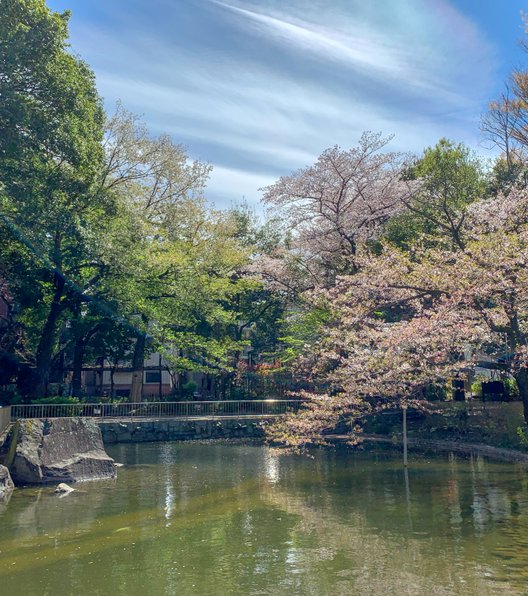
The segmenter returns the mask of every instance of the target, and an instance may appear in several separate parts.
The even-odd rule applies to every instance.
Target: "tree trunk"
[[[103,354],[100,360],[99,381],[99,395],[102,399],[103,393],[104,381],[105,363],[105,359],[106,357],[104,351]]]
[[[55,288],[53,299],[43,331],[37,348],[36,357],[36,380],[31,392],[31,397],[36,398],[45,397],[47,394],[47,387],[49,379],[54,346],[56,336],[58,320],[64,308],[62,301],[65,285],[65,281],[63,277],[55,272],[54,284]]]
[[[85,338],[78,338],[75,344],[74,351],[72,369],[73,367],[72,378],[72,396],[79,397],[82,395],[82,369],[86,344]]]
[[[74,348],[72,380],[72,396],[79,397],[83,394],[82,381],[82,369],[84,362],[84,357],[87,345],[100,328],[101,324],[97,324],[83,336],[77,338]]]
[[[241,353],[241,350],[236,350],[234,354],[233,363],[233,371],[227,374],[226,378],[229,388],[230,399],[233,399],[235,391],[238,387],[243,386],[239,377],[238,378]],[[226,391],[227,393],[227,386]]]
[[[162,382],[162,371],[163,373],[162,364],[162,358],[160,353],[158,362],[159,366],[159,379],[158,394],[158,398],[161,403],[163,396],[162,387],[163,383]]]
[[[517,383],[519,391],[520,397],[523,403],[523,413],[525,421],[528,425],[528,368],[521,368],[515,375],[515,379]]]
[[[132,382],[129,400],[134,403],[142,401],[143,377],[146,342],[146,334],[142,332],[139,332],[135,344],[132,362]]]
[[[115,397],[115,384],[114,377],[117,366],[117,362],[116,364],[115,362],[110,371],[110,398],[113,400]]]

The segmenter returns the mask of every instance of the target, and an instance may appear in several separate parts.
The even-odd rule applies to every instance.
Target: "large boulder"
[[[8,469],[4,466],[0,465],[0,501],[2,501],[8,497],[14,488],[14,484],[12,480]]]
[[[116,474],[114,462],[105,452],[99,427],[91,418],[65,418],[64,419],[28,420],[19,420],[13,430],[12,441],[16,442],[16,447],[12,445],[10,450],[13,454],[12,462],[10,466],[11,474],[17,484],[39,484],[64,482],[68,483],[99,479],[114,478]]]

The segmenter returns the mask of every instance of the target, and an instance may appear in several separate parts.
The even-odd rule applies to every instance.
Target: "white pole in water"
[[[407,435],[407,405],[402,405],[403,417],[403,464],[406,469],[408,465]]]

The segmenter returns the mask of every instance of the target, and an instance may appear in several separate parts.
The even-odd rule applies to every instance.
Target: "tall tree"
[[[486,187],[486,180],[482,163],[464,144],[456,144],[446,139],[442,139],[433,147],[427,148],[421,157],[417,159],[404,171],[404,178],[418,182],[418,188],[412,196],[402,198],[403,207],[398,215],[391,218],[385,229],[385,236],[399,245],[407,246],[419,239],[431,245],[440,242],[451,242],[460,248],[463,244],[462,233],[466,213],[463,207],[484,196]]]
[[[485,138],[493,148],[498,149],[501,153],[494,169],[491,182],[491,192],[503,192],[508,193],[515,186],[521,184],[527,187],[528,175],[526,167],[528,147],[528,73],[525,69],[519,68],[512,73],[503,93],[496,99],[490,102],[487,111],[481,119],[481,129]],[[525,32],[528,31],[528,25],[527,16],[523,14]],[[527,40],[522,40],[523,49],[528,50]]]
[[[134,242],[124,260],[126,264],[123,270],[113,282],[123,312],[132,325],[136,339],[132,359],[132,378],[131,401],[140,401],[143,381],[143,365],[149,342],[150,324],[154,325],[159,316],[159,306],[169,304],[171,296],[177,297],[173,287],[174,277],[179,274],[180,256],[176,247],[178,229],[200,224],[192,220],[193,210],[201,212],[204,186],[211,167],[199,161],[191,162],[182,146],[174,143],[168,135],[152,137],[142,121],[118,104],[116,112],[107,122],[105,141],[105,163],[100,184],[105,193],[117,196],[127,213],[131,238]],[[121,287],[115,287],[117,279]]]
[[[306,356],[303,368],[315,387],[309,407],[299,416],[287,419],[278,429],[279,437],[295,446],[320,440],[320,432],[336,423],[341,415],[353,419],[392,403],[400,404],[422,399],[426,388],[433,383],[441,383],[458,372],[463,374],[483,360],[495,361],[494,366],[516,378],[524,408],[524,416],[528,423],[528,217],[528,191],[520,190],[493,199],[481,200],[463,208],[465,215],[462,229],[463,249],[454,245],[429,247],[417,242],[409,252],[388,244],[380,254],[365,253],[359,274],[341,278],[339,284],[324,295],[334,317],[325,334]]]
[[[263,201],[275,209],[280,208],[280,214],[291,233],[284,249],[276,252],[275,258],[262,260],[262,273],[277,284],[293,289],[333,285],[336,275],[351,273],[357,270],[356,255],[360,244],[377,236],[381,226],[389,217],[401,208],[402,199],[412,196],[413,184],[402,180],[404,156],[391,152],[382,152],[389,140],[378,134],[364,133],[357,147],[347,151],[336,146],[323,152],[314,165],[279,179],[276,183],[264,189]]]
[[[34,349],[35,377],[29,381],[28,391],[34,395],[43,395],[48,380],[58,325],[67,303],[86,293],[99,273],[90,267],[92,253],[96,249],[87,230],[100,224],[108,207],[96,184],[102,163],[103,114],[91,71],[83,62],[69,53],[67,45],[68,12],[61,15],[48,10],[43,0],[3,0],[0,33],[0,125],[3,133],[0,137],[0,223],[3,233],[15,248],[10,255],[16,255],[24,265],[5,262],[1,265],[15,294],[21,285],[19,274],[21,268],[31,271],[34,283],[38,285],[45,312]]]

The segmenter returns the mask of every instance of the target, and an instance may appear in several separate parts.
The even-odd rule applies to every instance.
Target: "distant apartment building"
[[[132,386],[132,369],[128,362],[115,364],[105,360],[102,364],[83,371],[83,390],[86,395],[105,395],[113,397],[128,397]],[[144,362],[143,379],[143,398],[147,399],[158,398],[163,398],[172,393],[173,389],[173,384],[171,376],[166,367],[166,363],[161,355],[153,352]]]
[[[212,375],[202,372],[189,371],[173,377],[169,372],[166,361],[159,353],[155,352],[144,361],[142,395],[143,399],[151,401],[162,400],[172,395],[176,398],[181,394],[180,390],[186,386],[187,396],[191,391],[195,399],[208,399],[215,398],[217,389]],[[128,398],[132,387],[132,370],[130,362],[121,362],[116,365],[106,360],[98,365],[83,369],[82,377],[83,393],[88,396],[102,396]],[[251,363],[252,348],[246,345],[242,351],[241,358],[247,365]]]

